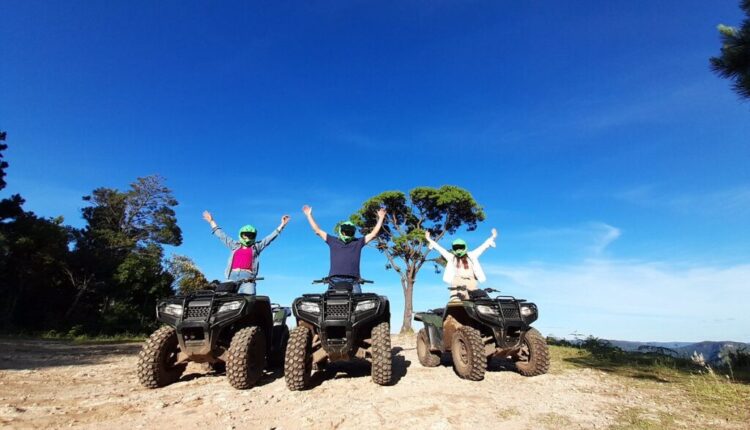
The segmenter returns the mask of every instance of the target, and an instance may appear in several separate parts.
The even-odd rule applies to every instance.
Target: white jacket
[[[486,277],[479,262],[479,258],[485,250],[486,250],[490,247],[497,247],[493,238],[489,238],[484,243],[474,250],[467,252],[470,268],[473,270],[478,282],[486,282]],[[456,256],[452,253],[443,248],[436,242],[431,239],[428,239],[429,248],[437,250],[447,262],[444,272],[443,281],[450,284],[453,280],[456,270]]]

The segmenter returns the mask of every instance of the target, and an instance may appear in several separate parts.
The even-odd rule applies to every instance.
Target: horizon
[[[538,304],[541,316],[535,326],[546,336],[564,337],[578,331],[605,339],[661,339],[647,342],[687,342],[723,338],[750,344],[750,287],[750,138],[749,103],[739,101],[728,82],[712,73],[707,60],[721,50],[717,24],[737,25],[743,17],[736,2],[712,4],[696,1],[630,5],[588,1],[573,5],[546,3],[544,9],[522,4],[355,3],[270,5],[238,2],[212,6],[200,2],[103,4],[27,2],[1,5],[4,66],[0,74],[0,130],[7,131],[7,186],[0,199],[18,192],[26,201],[24,208],[45,217],[64,216],[66,224],[82,227],[81,198],[99,186],[124,189],[139,176],[161,174],[179,202],[176,210],[184,244],[165,250],[192,258],[210,280],[222,278],[228,252],[200,216],[207,209],[231,237],[243,224],[254,224],[260,238],[277,226],[283,213],[293,220],[262,256],[258,293],[285,305],[301,294],[320,290],[309,283],[328,272],[328,248],[309,228],[300,207],[309,203],[321,228],[331,233],[334,225],[359,209],[362,202],[383,191],[452,184],[469,190],[488,216],[474,232],[456,232],[474,248],[498,228],[497,246],[481,256],[488,286]],[[363,250],[362,274],[376,283],[364,289],[389,296],[392,311],[391,332],[398,332],[403,318],[403,295],[398,278],[375,249]],[[414,287],[414,312],[443,306],[449,297],[440,276],[425,264]]]

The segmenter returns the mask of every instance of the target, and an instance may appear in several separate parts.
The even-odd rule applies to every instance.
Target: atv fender
[[[423,322],[426,330],[430,345],[430,351],[443,351],[443,326],[442,316],[432,313],[417,313],[414,317],[415,320]]]

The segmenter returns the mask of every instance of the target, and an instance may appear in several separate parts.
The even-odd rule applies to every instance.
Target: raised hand
[[[428,241],[429,240],[431,239],[431,235],[429,230],[425,230],[425,237]]]
[[[210,223],[213,221],[213,218],[210,212],[204,210],[203,215],[204,220]]]
[[[386,215],[386,211],[385,208],[380,208],[377,212],[378,219],[384,219]]]
[[[310,206],[306,205],[305,204],[302,208],[303,213],[308,216],[310,216],[312,213],[312,209]]]
[[[494,240],[498,235],[497,229],[495,228],[493,228],[491,232],[492,232],[492,239]]]
[[[290,220],[290,216],[288,215],[283,215],[281,218],[281,226],[284,227]]]

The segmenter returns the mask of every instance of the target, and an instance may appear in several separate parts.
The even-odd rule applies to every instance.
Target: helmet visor
[[[451,246],[454,251],[465,251],[466,249],[466,245],[464,244],[455,244]]]

